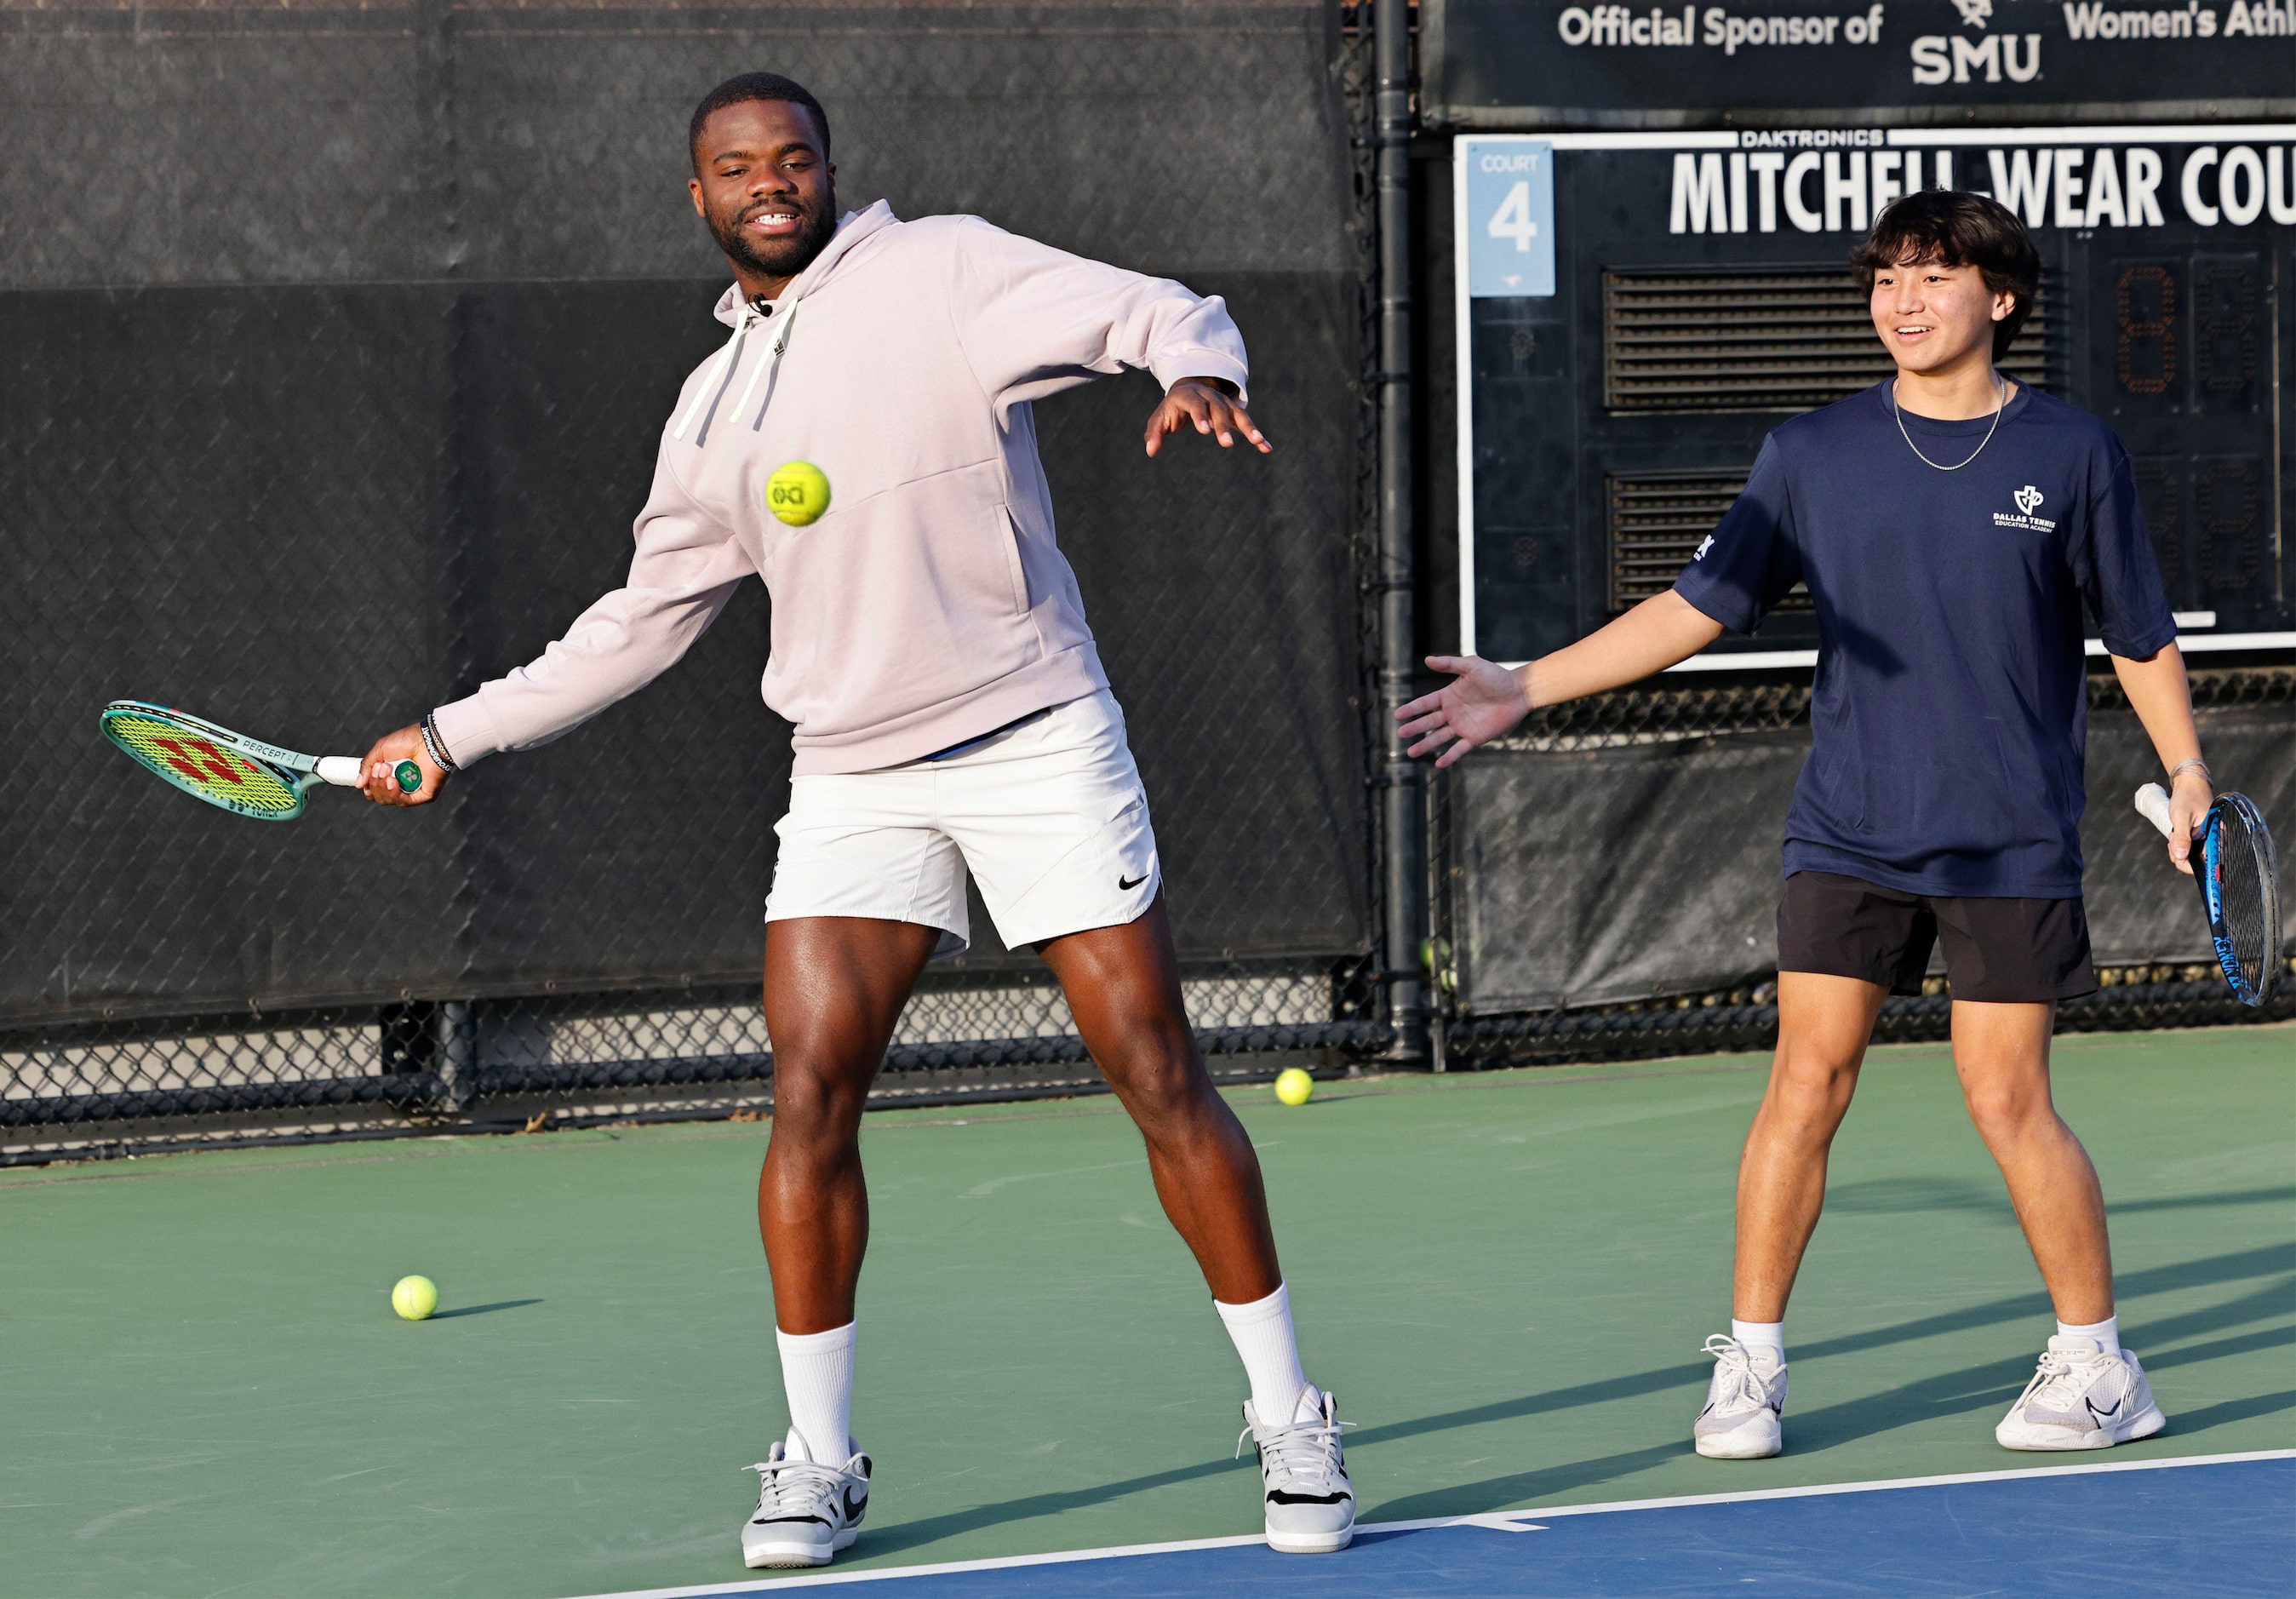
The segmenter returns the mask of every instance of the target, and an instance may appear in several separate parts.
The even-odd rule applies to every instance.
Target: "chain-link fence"
[[[10,230],[0,236],[0,502],[9,518],[0,644],[16,763],[0,775],[11,832],[0,914],[0,1161],[236,1140],[357,1136],[769,1111],[772,1062],[757,992],[763,901],[789,773],[785,731],[757,701],[768,616],[752,587],[667,679],[548,749],[487,762],[424,810],[386,816],[326,791],[295,824],[263,826],[201,807],[146,777],[100,741],[94,714],[114,696],[164,700],[294,748],[343,754],[531,655],[621,572],[660,422],[684,373],[715,347],[720,269],[683,195],[685,118],[701,92],[732,71],[767,67],[804,80],[830,105],[844,204],[888,197],[901,215],[956,210],[1226,297],[1253,351],[1253,409],[1280,446],[1267,461],[1190,448],[1140,458],[1144,380],[1107,381],[1046,404],[1037,418],[1055,507],[1152,797],[1192,1017],[1220,1076],[1365,1059],[1393,1048],[1377,947],[1383,842],[1367,794],[1377,693],[1375,333],[1369,62],[1352,7],[1296,0],[954,7],[883,0],[726,12],[680,4],[488,7],[439,1],[309,7],[226,4],[13,9],[0,54]],[[1429,788],[1434,1062],[1468,1064],[1756,1046],[1775,1025],[1759,925],[1775,894],[1775,825],[1808,732],[1806,682],[1620,693],[1547,714]],[[949,1103],[1099,1087],[1056,986],[1034,957],[1002,950],[976,901],[974,951],[931,970],[898,1028],[880,1097]],[[2111,987],[2065,1014],[2069,1027],[2243,1020],[2145,901],[2097,901]],[[2290,674],[2202,675],[2210,742],[2291,781]],[[126,113],[171,153],[168,185],[101,160]],[[2092,768],[2126,765],[2132,734],[2100,679]],[[2135,883],[2134,844],[2098,832],[2092,875]],[[1890,1007],[1897,1035],[1941,1028],[1942,991]],[[1628,898],[1590,891],[1595,858],[1641,863]]]
[[[324,1135],[763,1108],[772,1070],[757,996],[763,902],[788,775],[787,733],[757,701],[768,617],[752,587],[666,679],[549,749],[488,762],[422,811],[385,816],[324,791],[297,824],[266,827],[196,805],[140,774],[95,736],[95,711],[120,695],[168,701],[294,748],[343,753],[529,657],[621,573],[662,418],[685,373],[716,347],[722,270],[684,194],[685,119],[702,91],[738,70],[773,69],[806,82],[830,107],[841,205],[960,212],[1226,298],[1253,353],[1253,412],[1279,446],[1267,460],[1192,447],[1140,456],[1148,381],[1112,380],[1043,405],[1037,421],[1055,507],[1152,799],[1192,1019],[1231,1074],[1374,1041],[1358,605],[1364,283],[1351,110],[1362,78],[1336,8],[1310,0],[949,8],[873,0],[806,7],[373,5],[14,9],[0,62],[12,146],[0,260],[0,481],[13,581],[0,611],[15,747],[43,753],[0,775],[12,823],[0,973],[0,1151],[31,1159],[118,1142]],[[973,951],[932,970],[899,1027],[883,1093],[963,1098],[1093,1085],[1067,1010],[1040,964],[999,948],[977,901]],[[170,151],[168,185],[116,182],[98,160],[124,109]]]

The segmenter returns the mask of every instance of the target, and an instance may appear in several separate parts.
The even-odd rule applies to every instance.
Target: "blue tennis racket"
[[[2219,967],[2242,1003],[2260,1006],[2272,994],[2282,964],[2282,931],[2276,855],[2272,838],[2258,807],[2244,794],[2229,791],[2217,796],[2194,837],[2190,857]],[[2136,793],[2135,807],[2166,836],[2171,832],[2169,795],[2158,783],[2148,783]]]

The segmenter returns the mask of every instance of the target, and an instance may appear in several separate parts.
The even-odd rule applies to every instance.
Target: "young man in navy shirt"
[[[2052,1103],[2047,1062],[2054,1003],[2096,989],[2080,893],[2086,693],[2081,602],[2096,616],[2114,669],[2173,782],[2170,857],[2187,873],[2190,833],[2212,800],[2171,618],[2123,447],[2103,422],[2005,377],[1994,365],[2026,317],[2038,280],[2038,256],[2014,217],[1989,198],[1927,190],[1894,202],[1852,258],[1897,375],[1870,390],[1785,422],[1767,438],[1744,491],[1675,585],[1582,641],[1512,672],[1479,658],[1430,658],[1454,682],[1398,712],[1414,756],[1440,750],[1439,766],[1512,729],[1529,710],[1634,682],[1698,652],[1727,628],[1747,631],[1798,582],[1808,585],[1822,632],[1812,705],[1813,743],[1785,823],[1776,1060],[1741,1160],[1732,1332],[1708,1340],[1718,1367],[1693,1432],[1699,1454],[1726,1459],[1778,1454],[1788,1382],[1782,1327],[1788,1295],[1822,1207],[1827,1158],[1885,996],[1917,993],[1933,946],[1941,943],[1951,981],[1953,1054],[1972,1119],[1997,1162],[2059,1318],[2033,1380],[1995,1431],[2010,1449],[2102,1449],[2164,1426],[2138,1360],[2120,1346],[2104,1208],[2094,1166]]]

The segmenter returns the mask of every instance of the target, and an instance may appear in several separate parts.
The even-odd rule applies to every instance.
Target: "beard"
[[[800,230],[789,238],[759,242],[746,234],[742,226],[742,213],[711,217],[709,226],[719,247],[739,266],[761,276],[786,279],[799,275],[818,256],[835,234],[834,195],[832,190],[818,209],[800,206]]]

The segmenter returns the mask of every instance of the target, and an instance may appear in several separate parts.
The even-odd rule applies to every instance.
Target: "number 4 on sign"
[[[1513,183],[1487,226],[1488,235],[1495,239],[1512,240],[1518,252],[1528,252],[1539,228],[1531,215],[1529,182],[1526,180]]]

